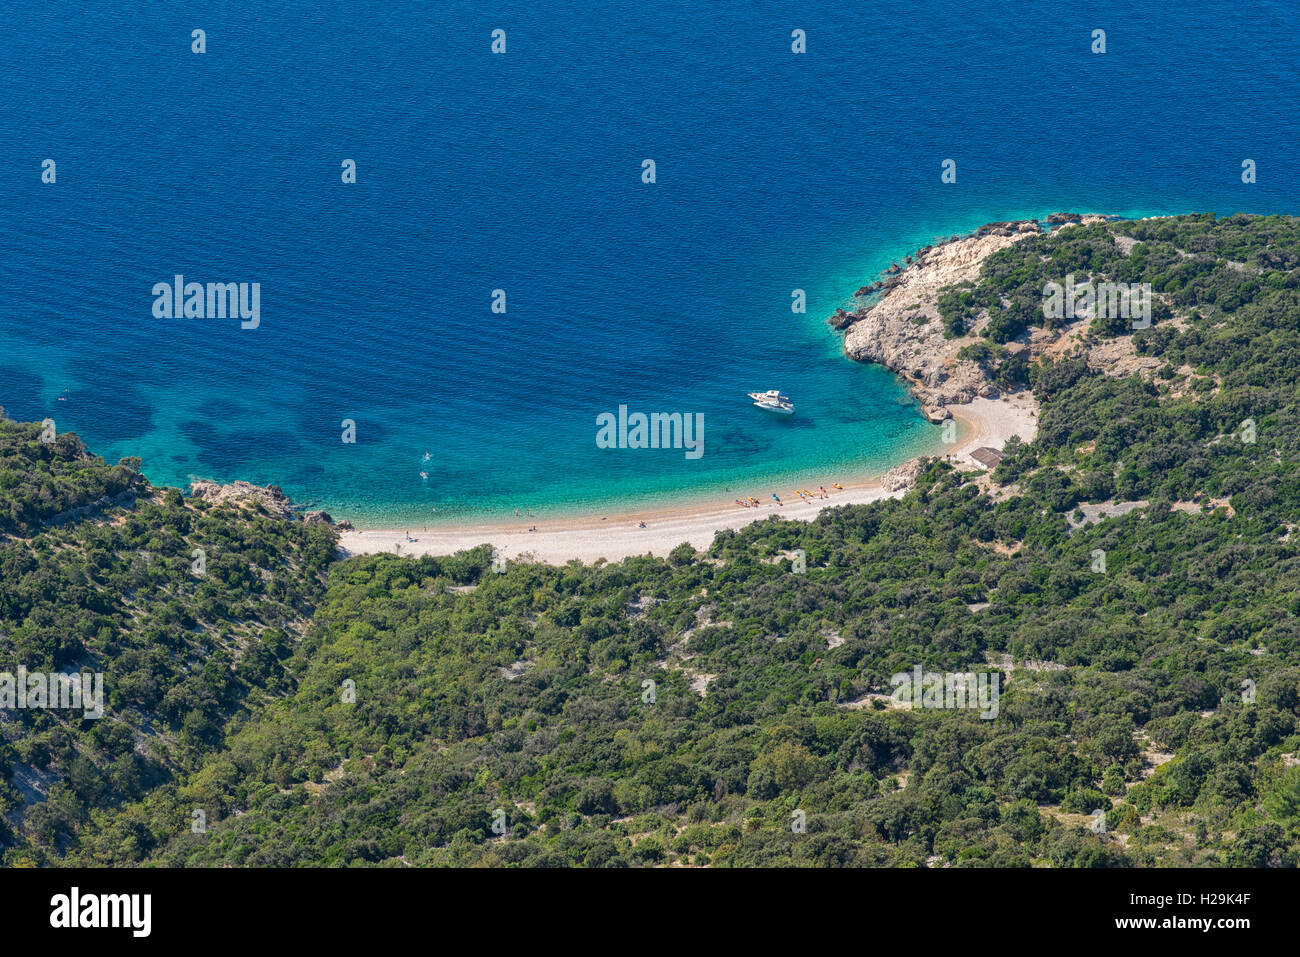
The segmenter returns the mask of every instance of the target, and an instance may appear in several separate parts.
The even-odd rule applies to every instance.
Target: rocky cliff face
[[[912,263],[884,283],[885,292],[877,303],[853,313],[839,312],[831,324],[846,328],[844,350],[853,359],[880,363],[908,380],[933,422],[948,418],[947,405],[967,403],[978,396],[996,398],[998,391],[976,362],[956,359],[961,348],[977,339],[973,335],[945,340],[936,302],[940,288],[977,278],[984,257],[1024,238],[1042,233],[1038,222],[1031,220],[985,225],[970,236],[922,249]]]

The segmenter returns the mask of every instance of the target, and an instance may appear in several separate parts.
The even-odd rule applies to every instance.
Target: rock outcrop
[[[920,473],[922,468],[922,460],[917,457],[890,469],[881,476],[880,481],[881,486],[888,492],[892,493],[897,491],[909,489],[915,484],[916,478]]]
[[[272,485],[261,487],[245,481],[238,481],[225,485],[209,480],[199,480],[191,483],[191,494],[193,498],[217,504],[227,504],[260,506],[268,513],[279,518],[289,518],[292,514],[292,507],[289,499],[278,486]]]

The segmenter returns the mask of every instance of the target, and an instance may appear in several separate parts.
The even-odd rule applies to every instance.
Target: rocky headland
[[[988,223],[966,237],[956,238],[922,248],[902,265],[892,264],[883,279],[858,289],[857,298],[880,294],[877,300],[853,310],[838,309],[829,324],[844,331],[844,351],[852,359],[881,364],[906,380],[932,422],[942,422],[952,416],[951,407],[969,404],[977,398],[999,399],[1001,391],[978,362],[957,357],[963,348],[979,340],[980,322],[965,336],[946,338],[937,305],[939,292],[946,287],[976,280],[986,257],[1026,238],[1043,234],[1043,224],[1035,220]],[[1049,228],[1106,221],[1106,216],[1054,212],[1047,220]],[[1030,345],[1011,343],[1007,351],[1029,353]],[[1016,396],[1020,404],[1034,402],[1027,392]]]

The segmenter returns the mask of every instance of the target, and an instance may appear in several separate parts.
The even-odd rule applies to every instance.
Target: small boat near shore
[[[764,410],[787,415],[794,415],[795,408],[788,396],[778,390],[772,390],[765,392],[748,394],[753,401],[754,406]]]

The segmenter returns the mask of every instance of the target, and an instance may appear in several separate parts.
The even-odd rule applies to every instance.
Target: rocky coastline
[[[200,478],[190,484],[190,498],[218,505],[224,504],[253,507],[279,519],[289,519],[300,511],[278,485],[259,486],[242,480],[226,484]],[[351,530],[352,524],[345,521],[335,523],[327,512],[319,510],[301,511],[304,522],[326,524],[341,530]]]
[[[880,364],[906,380],[931,422],[942,422],[952,417],[950,407],[968,404],[977,398],[999,399],[1001,391],[978,362],[957,358],[961,349],[979,340],[978,325],[966,336],[946,338],[937,305],[939,291],[945,287],[976,279],[986,257],[1026,238],[1044,233],[1044,224],[1034,220],[987,223],[965,237],[952,238],[921,249],[905,258],[904,264],[892,263],[882,278],[859,289],[854,298],[879,297],[852,310],[841,308],[827,321],[833,327],[844,332],[843,349],[851,359]],[[1105,221],[1110,217],[1090,214],[1054,213],[1046,221],[1047,229]],[[1012,343],[1007,350],[1028,352],[1028,345]]]

